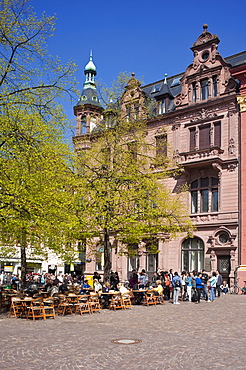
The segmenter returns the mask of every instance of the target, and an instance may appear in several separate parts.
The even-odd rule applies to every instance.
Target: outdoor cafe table
[[[110,291],[108,292],[101,292],[100,299],[104,299],[102,298],[106,297],[104,298],[109,297],[107,298],[109,299],[105,300],[105,304],[104,308],[108,308],[107,307],[113,295],[121,295],[120,291]]]
[[[40,295],[44,298],[46,298],[50,297],[50,292],[44,291],[40,291],[39,294],[42,294]]]
[[[132,292],[134,295],[135,300],[135,304],[139,304],[139,306],[142,302],[144,294],[147,292],[147,289],[141,289],[137,290],[132,290]]]

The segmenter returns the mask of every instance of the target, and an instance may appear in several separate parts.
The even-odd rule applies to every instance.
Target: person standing
[[[166,271],[165,271],[162,276],[163,277],[163,281],[162,282],[164,285],[164,297],[168,300],[170,300],[170,289],[171,283],[168,272]]]
[[[220,296],[221,289],[220,287],[223,283],[223,279],[219,271],[217,269],[216,274],[217,272],[217,277],[216,288],[218,299]],[[216,291],[215,294],[216,296]]]
[[[200,272],[196,278],[196,284],[197,298],[197,302],[195,303],[200,303],[201,294],[202,288],[203,290],[202,279],[202,275]]]
[[[208,301],[207,285],[207,282],[209,278],[207,272],[206,274],[205,270],[202,270],[202,274],[201,277],[203,286],[202,287],[202,297],[206,300],[204,301]]]
[[[179,296],[182,285],[182,281],[179,275],[178,276],[178,272],[175,272],[174,275],[172,282],[173,290],[173,304],[181,304],[178,301]]]
[[[187,277],[185,282],[186,284],[188,298],[189,302],[191,302],[192,292],[192,278],[190,273],[188,271]]]
[[[129,288],[134,289],[132,290],[137,290],[138,288],[138,277],[137,273],[135,269],[133,269],[129,279]]]
[[[143,287],[144,289],[147,283],[147,276],[145,270],[143,269],[139,275],[138,277],[139,281],[139,288],[143,289]]]
[[[216,284],[217,281],[216,272],[214,272],[213,271],[212,276],[209,280],[210,284],[210,300],[208,301],[213,302],[215,298]]]

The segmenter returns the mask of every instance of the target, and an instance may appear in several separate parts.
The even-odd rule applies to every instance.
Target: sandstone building
[[[118,271],[122,280],[126,279],[132,268],[145,269],[150,276],[156,269],[199,270],[204,268],[208,271],[220,270],[224,278],[232,283],[237,267],[241,264],[240,231],[240,213],[242,208],[240,190],[240,148],[241,116],[240,107],[237,102],[237,97],[240,92],[240,82],[237,75],[233,76],[232,71],[246,65],[246,51],[223,59],[218,50],[219,38],[208,31],[208,27],[204,24],[203,31],[191,48],[193,55],[193,60],[183,73],[157,81],[142,87],[132,74],[122,98],[122,111],[126,114],[141,114],[145,96],[149,98],[155,103],[155,114],[148,122],[148,136],[155,140],[157,156],[159,143],[166,142],[176,163],[182,165],[182,172],[180,176],[170,178],[168,186],[174,190],[186,182],[190,186],[187,202],[191,218],[196,227],[194,238],[186,239],[182,237],[172,240],[165,238],[158,239],[159,253],[155,255],[144,253],[132,258],[122,257],[112,253],[112,271]],[[103,110],[98,98],[95,82],[96,70],[91,54],[90,60],[85,69],[86,80],[82,94],[74,110],[76,118],[76,134],[73,140],[76,150],[88,148],[91,133],[100,121]],[[101,264],[95,260],[85,263],[85,273],[89,274],[96,270],[103,272],[103,250]]]

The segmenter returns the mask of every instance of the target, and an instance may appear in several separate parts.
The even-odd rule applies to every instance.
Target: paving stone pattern
[[[198,304],[183,302],[179,305],[168,304],[148,307],[134,306],[132,310],[114,311],[104,310],[100,313],[59,317],[55,320],[51,318],[46,320],[28,321],[23,319],[8,318],[3,312],[0,316],[0,370],[34,370],[113,369],[161,369],[234,369],[246,369],[245,351],[246,343],[246,295],[231,295],[227,294],[215,299],[213,303],[202,302]],[[118,339],[141,340],[139,344],[118,344],[111,342]]]

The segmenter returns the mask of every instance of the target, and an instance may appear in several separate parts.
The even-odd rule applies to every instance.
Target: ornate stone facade
[[[172,156],[173,162],[182,166],[178,176],[169,177],[166,185],[174,191],[186,183],[189,188],[186,198],[186,206],[190,212],[190,216],[196,227],[193,239],[187,239],[183,235],[172,241],[168,236],[157,236],[159,249],[159,256],[151,256],[143,250],[133,261],[124,256],[118,256],[116,252],[112,259],[112,270],[117,270],[123,280],[127,279],[129,271],[134,267],[146,269],[150,276],[156,269],[191,270],[204,268],[208,271],[220,269],[224,279],[232,283],[234,276],[234,271],[240,262],[239,249],[239,210],[238,206],[240,195],[238,190],[239,176],[240,140],[239,136],[240,124],[240,115],[246,111],[245,96],[238,96],[239,88],[238,82],[230,72],[234,63],[240,61],[246,65],[246,52],[225,59],[219,54],[218,45],[220,41],[217,35],[208,32],[208,25],[203,25],[203,31],[191,48],[193,55],[193,60],[184,73],[164,79],[142,87],[133,74],[121,99],[122,113],[123,117],[138,115],[138,117],[146,118],[146,99],[155,103],[155,107],[148,121],[148,131],[145,139],[153,142],[160,137],[165,137],[169,149],[167,155]],[[73,141],[78,148],[84,139],[76,135]],[[95,265],[91,264],[87,272],[93,272]],[[246,134],[244,147],[246,148]]]

